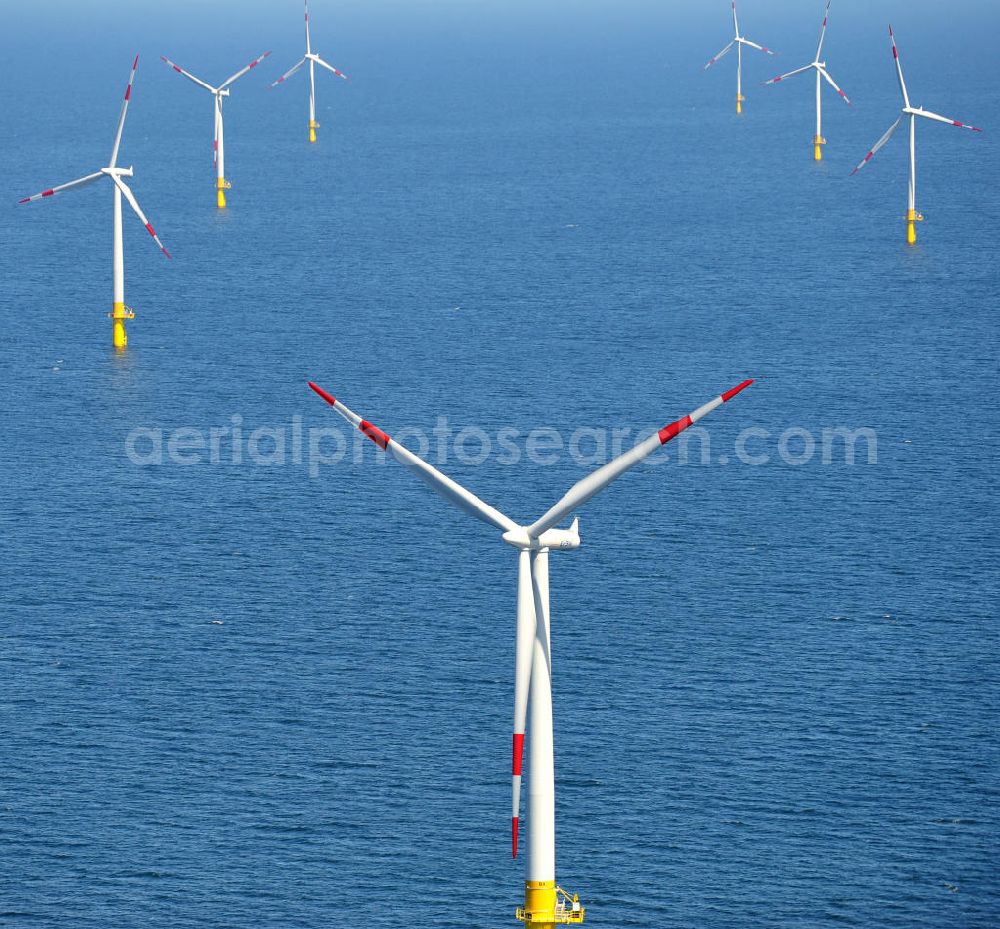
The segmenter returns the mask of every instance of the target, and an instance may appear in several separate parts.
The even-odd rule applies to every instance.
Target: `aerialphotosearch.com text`
[[[250,425],[237,413],[224,424],[199,427],[138,426],[129,431],[124,440],[125,455],[133,465],[305,467],[312,478],[346,460],[384,462],[388,454],[356,430],[336,425],[304,428],[301,415],[282,425]],[[594,469],[618,456],[657,430],[624,425],[611,427],[580,426],[570,431],[545,426],[527,429],[508,424],[490,432],[473,424],[454,427],[446,416],[438,416],[433,429],[407,427],[393,432],[390,437],[435,466],[496,464],[509,466],[527,462],[543,466],[556,464],[567,458],[582,469]],[[692,426],[646,461],[648,465],[741,465],[878,464],[877,433],[869,427],[853,428],[840,425],[818,428],[795,426],[772,430],[757,426],[745,427],[724,449],[717,433],[700,426]]]

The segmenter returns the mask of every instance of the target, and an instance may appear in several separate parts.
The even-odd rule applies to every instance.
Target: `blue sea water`
[[[811,59],[822,3],[740,3],[744,32],[782,55],[745,59],[746,111],[734,116],[734,61],[700,70],[729,37],[727,4],[313,3],[314,47],[352,80],[318,77],[320,143],[306,144],[307,81],[266,88],[302,54],[298,3],[223,3],[81,9],[65,4],[4,7],[8,77],[0,109],[8,206],[1,209],[3,445],[0,503],[0,925],[16,927],[512,926],[524,872],[508,853],[515,552],[368,448],[312,475],[291,453],[291,431],[340,425],[305,385],[311,378],[385,429],[520,430],[662,426],[748,376],[758,382],[706,421],[711,463],[649,462],[584,507],[581,550],[552,558],[559,882],[582,897],[593,926],[986,929],[1000,924],[996,459],[998,158],[994,4],[835,2],[825,56],[855,108],[825,96],[825,161],[812,163],[812,79],[764,88],[758,82]],[[103,166],[133,54],[141,64],[122,148],[137,197],[175,258],[168,263],[126,214],[126,299],[137,311],[124,357],[110,350],[111,191],[100,186],[22,207],[15,199]],[[552,464],[459,461],[453,447],[443,469],[518,520],[531,521],[588,469],[564,453]],[[899,110],[884,22],[892,17],[913,102],[987,129],[981,136],[927,123],[918,133],[919,246],[904,246],[906,143],[898,137],[856,178],[847,175]],[[244,434],[242,463],[223,442],[219,462],[134,464],[126,452],[132,430],[231,429],[236,416]],[[230,208],[214,208],[210,98],[160,63],[160,53],[217,82],[269,47],[274,55],[235,86],[225,109]],[[878,458],[847,464],[839,446],[822,462],[823,429],[872,429]],[[244,439],[260,426],[286,430],[285,464],[253,464]],[[736,442],[754,427],[747,449],[767,463],[739,462]]]

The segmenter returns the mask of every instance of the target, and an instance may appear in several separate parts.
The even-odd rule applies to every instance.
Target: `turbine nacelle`
[[[113,177],[134,177],[134,167],[132,166],[125,168],[123,167],[109,166],[104,168],[100,169],[100,173]]]
[[[574,550],[580,547],[579,524],[578,516],[568,529],[549,528],[536,537],[530,536],[526,527],[519,527],[503,533],[502,538],[506,543],[520,550],[534,551],[547,550]]]

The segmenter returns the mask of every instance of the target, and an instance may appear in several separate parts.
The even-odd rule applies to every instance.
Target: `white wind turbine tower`
[[[297,71],[307,62],[309,63],[310,94],[309,99],[309,142],[316,143],[316,129],[320,127],[315,117],[315,65],[318,64],[345,80],[349,80],[345,74],[322,59],[312,51],[311,46],[308,0],[305,0],[305,17],[306,55],[270,86],[274,87],[280,84]]]
[[[814,141],[814,159],[819,162],[822,158],[821,146],[826,145],[826,140],[822,135],[821,112],[821,94],[822,80],[825,79],[848,105],[852,104],[844,92],[833,80],[826,70],[826,62],[821,60],[821,55],[827,27],[829,10],[832,0],[828,0],[821,29],[819,41],[814,61],[807,65],[764,82],[766,84],[775,84],[797,74],[805,72],[811,69],[815,69],[816,130]]]
[[[517,909],[517,918],[533,929],[583,921],[584,911],[575,895],[571,896],[555,882],[555,782],[554,778],[548,556],[549,552],[579,548],[579,518],[575,518],[568,529],[556,529],[556,524],[567,518],[598,493],[674,437],[750,385],[753,380],[747,380],[684,417],[668,425],[576,483],[556,504],[532,524],[521,526],[391,438],[312,382],[308,385],[353,426],[456,507],[499,530],[503,541],[518,550],[512,778],[512,852],[517,854],[522,758],[530,704],[530,730],[528,804],[528,854],[524,906]]]
[[[124,303],[124,271],[122,225],[122,196],[124,196],[148,232],[167,258],[171,257],[142,211],[130,188],[124,182],[123,177],[134,177],[133,167],[120,167],[116,164],[132,88],[136,74],[138,61],[138,54],[134,61],[124,96],[109,165],[80,179],[48,189],[19,201],[25,203],[50,197],[68,190],[87,185],[106,177],[112,182],[114,195],[113,208],[113,310],[109,315],[113,321],[113,343],[116,349],[123,350],[128,346],[125,321],[134,318],[134,311]]]
[[[923,216],[917,212],[915,201],[916,167],[915,128],[917,116],[978,132],[983,131],[976,127],[933,113],[922,108],[911,106],[891,25],[889,25],[889,34],[892,45],[892,51],[903,102],[902,113],[896,121],[876,143],[850,174],[855,174],[886,144],[905,117],[909,116],[909,168],[907,224],[907,242],[911,245],[916,244],[915,221],[923,221]]]
[[[217,208],[226,208],[225,192],[231,185],[225,178],[224,131],[222,105],[223,98],[230,96],[229,88],[234,82],[254,68],[272,53],[267,51],[230,77],[216,88],[189,73],[161,54],[161,59],[175,71],[214,95],[214,156],[217,178]]]
[[[732,0],[732,12],[734,27],[734,39],[705,65],[703,70],[706,70],[730,51],[735,44],[738,55],[737,78],[736,111],[739,115],[742,111],[742,102],[746,101],[741,91],[742,57],[742,47],[745,45],[761,51],[769,55],[775,54],[772,50],[751,41],[741,35],[736,10],[736,1]]]

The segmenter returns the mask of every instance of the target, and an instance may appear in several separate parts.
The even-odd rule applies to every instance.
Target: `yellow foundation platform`
[[[525,881],[525,905],[516,910],[516,918],[532,929],[548,929],[557,925],[574,924],[583,924],[585,911],[580,904],[577,895],[570,895],[553,881]]]
[[[320,125],[317,121],[313,120],[309,120],[309,140],[312,144],[316,142],[316,130]]]
[[[123,303],[113,303],[113,312],[107,315],[113,320],[113,343],[116,350],[123,351],[127,346],[128,342],[125,321],[136,318],[134,311]]]
[[[225,191],[231,188],[231,184],[223,178],[217,178],[217,206],[221,209],[226,208],[226,202]]]
[[[906,218],[907,226],[907,242],[910,246],[916,244],[917,238],[915,228],[915,223],[919,221],[923,221],[923,216],[915,210],[908,210]]]
[[[818,162],[822,160],[822,151],[821,146],[826,145],[826,139],[819,135],[816,135],[813,140],[814,144],[814,160]]]
[[[742,114],[742,104],[746,99],[742,94],[738,94],[736,98],[736,110],[737,114]]]

